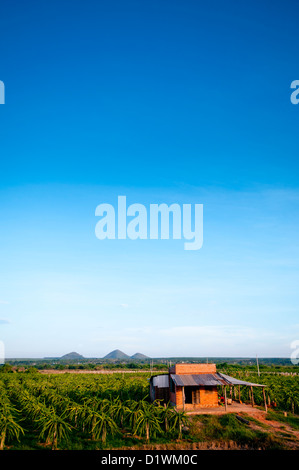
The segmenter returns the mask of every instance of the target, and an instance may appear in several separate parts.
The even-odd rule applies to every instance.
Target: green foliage
[[[18,411],[12,404],[9,399],[7,395],[6,390],[2,383],[0,383],[0,450],[3,450],[6,442],[14,439],[19,440],[20,434],[24,434],[24,429],[17,422],[17,415]]]
[[[106,445],[107,440],[111,439],[122,432],[141,438],[145,437],[147,441],[162,435],[168,430],[174,430],[175,426],[170,415],[167,426],[165,426],[165,408],[148,402],[148,374],[129,375],[119,374],[102,374],[98,376],[81,375],[75,376],[70,374],[58,375],[42,375],[38,373],[5,375],[6,388],[9,403],[14,403],[28,426],[36,435],[39,440],[53,449],[59,448],[68,448],[67,439],[76,440],[79,435],[84,439],[96,442],[100,441],[102,446]]]
[[[0,373],[12,373],[13,371],[13,366],[11,364],[7,363],[6,363],[0,366]]]
[[[280,449],[281,447],[280,443],[269,434],[263,431],[250,429],[246,424],[239,422],[233,414],[219,415],[221,416],[213,415],[202,415],[197,417],[196,421],[201,423],[202,425],[197,433],[193,429],[193,434],[195,434],[197,439],[201,441],[206,441],[235,442],[242,447],[252,449]]]
[[[71,430],[71,426],[67,422],[63,420],[61,416],[57,415],[53,407],[46,409],[36,421],[40,429],[40,437],[45,438],[46,442],[50,442],[53,450],[57,448],[59,442],[67,438]]]
[[[287,411],[291,411],[293,414],[299,412],[299,376],[293,372],[288,372],[288,368],[282,372],[277,372],[276,368],[270,372],[262,372],[259,376],[255,370],[250,370],[242,368],[238,370],[234,369],[231,365],[222,370],[222,372],[239,379],[259,384],[263,384],[266,385],[265,390],[267,405],[275,409]],[[263,406],[264,402],[263,392],[261,387],[253,387],[254,402],[256,405]],[[245,386],[241,386],[241,400],[244,402],[250,401],[249,396],[249,388]]]
[[[286,424],[290,426],[296,430],[299,430],[299,417],[297,416],[293,416],[292,414],[288,414],[286,417],[284,413],[280,412],[277,412],[271,411],[267,413],[267,418],[265,419],[278,421]]]
[[[31,373],[3,373],[0,377],[0,447],[10,445],[40,448],[46,446],[55,449],[107,448],[112,443],[141,443],[185,438],[184,427],[190,425],[189,419],[185,413],[174,409],[170,404],[149,403],[149,373],[77,374],[40,374],[36,370]],[[276,443],[269,440],[269,436],[262,433],[254,432],[245,425],[236,420],[233,415],[225,415],[221,417],[200,417],[202,425],[199,432],[186,435],[201,440],[230,440],[257,448],[275,447]],[[294,418],[295,427],[296,420],[293,414],[298,411],[298,376],[264,372],[259,377],[254,370],[231,368],[227,373],[241,379],[266,384],[266,399],[276,403],[276,410],[280,409],[288,411],[288,419]],[[256,387],[253,392],[256,405],[263,405],[263,394],[261,388]],[[241,397],[243,401],[249,400],[247,387],[241,387]]]
[[[30,367],[26,370],[26,373],[33,374],[38,374],[38,369],[36,367],[32,366]]]
[[[153,405],[148,403],[144,400],[142,400],[137,409],[136,418],[134,422],[134,427],[133,431],[135,435],[146,436],[146,440],[149,442],[151,436],[155,436],[162,433],[161,425],[161,419],[159,415]]]

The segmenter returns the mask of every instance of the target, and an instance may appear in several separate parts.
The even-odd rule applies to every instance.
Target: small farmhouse
[[[264,385],[239,380],[216,371],[216,365],[207,363],[193,364],[180,363],[175,365],[169,369],[169,373],[160,375],[152,376],[150,380],[150,396],[152,401],[161,400],[165,402],[169,402],[178,409],[191,410],[196,410],[197,408],[216,407],[220,405],[219,400],[219,390],[223,392],[225,408],[227,405],[226,386],[232,387],[243,385],[251,387],[255,386],[264,387]]]

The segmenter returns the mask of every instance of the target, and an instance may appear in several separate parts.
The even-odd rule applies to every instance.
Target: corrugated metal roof
[[[232,377],[228,376],[224,374],[217,373],[215,374],[171,374],[170,376],[174,382],[178,386],[208,386],[231,385],[240,385],[255,386],[259,386],[263,387],[265,385],[257,384],[236,379]]]
[[[224,385],[226,384],[225,380],[215,374],[180,374],[182,375],[176,374],[171,374],[171,377],[177,386],[213,386]]]
[[[265,385],[261,384],[252,383],[252,382],[243,381],[227,375],[220,373],[217,374],[222,377],[229,385],[241,385],[254,386],[265,387]]]
[[[153,386],[156,387],[161,388],[165,388],[169,387],[169,376],[168,374],[164,374],[162,375],[158,375],[154,377],[153,378]]]

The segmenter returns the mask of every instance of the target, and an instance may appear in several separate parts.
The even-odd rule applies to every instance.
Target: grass
[[[192,445],[210,448],[222,448],[275,450],[284,449],[286,441],[295,439],[288,433],[282,431],[275,436],[269,432],[264,432],[270,427],[248,415],[242,415],[252,424],[258,425],[261,429],[253,429],[251,425],[239,421],[233,413],[228,413],[221,415],[213,415],[207,414],[190,416],[187,429],[183,434],[183,439],[179,440],[174,436],[167,434],[151,438],[150,445],[154,448],[170,448],[174,445],[182,449]],[[128,449],[133,448],[137,449],[149,445],[144,438],[136,437],[124,432],[118,434],[114,436],[107,436],[107,441],[105,445],[100,440],[92,441],[88,435],[79,431],[71,435],[69,441],[64,441],[59,444],[59,449],[74,450],[113,449],[117,448]],[[25,429],[25,434],[19,442],[9,443],[7,447],[13,450],[45,449],[49,448],[40,441],[38,432],[32,428],[32,424],[25,419],[21,423]],[[281,422],[299,430],[299,417],[291,415],[286,417],[282,413],[270,411],[267,419]]]
[[[201,415],[193,416],[190,420],[187,432],[183,433],[183,439],[179,440],[166,435],[150,439],[150,444],[143,438],[135,438],[132,436],[119,435],[114,437],[108,436],[105,446],[100,440],[96,441],[92,441],[84,435],[80,435],[72,436],[70,441],[60,442],[59,449],[72,450],[115,449],[133,449],[144,448],[144,446],[154,448],[171,448],[172,445],[182,449],[190,447],[193,445],[205,448],[224,448],[247,449],[278,450],[284,448],[282,440],[291,437],[281,435],[281,440],[275,439],[272,434],[258,430],[251,429],[249,425],[239,422],[233,414],[228,414],[224,415]],[[38,435],[28,430],[21,442],[16,443],[8,448],[13,449],[26,450],[33,449],[45,449],[48,447],[39,442]]]
[[[224,415],[199,415],[193,418],[190,430],[190,438],[201,441],[201,442],[210,441],[235,442],[237,446],[252,449],[279,449],[283,448],[282,442],[280,442],[269,433],[258,430],[251,429],[247,424],[239,422],[233,414],[226,414]]]
[[[266,424],[261,421],[258,420],[251,416],[246,413],[242,413],[242,417],[252,423],[255,424],[260,427],[265,429],[269,429],[269,425]]]
[[[289,414],[286,416],[284,416],[283,412],[273,411],[268,411],[266,418],[266,419],[271,420],[278,421],[286,424],[290,426],[294,429],[297,430],[299,429],[299,418],[298,414],[297,416]]]

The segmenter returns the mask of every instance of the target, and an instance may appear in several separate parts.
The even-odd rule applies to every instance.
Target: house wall
[[[170,392],[170,402],[175,405],[176,405],[176,393],[174,392]]]
[[[202,364],[177,364],[172,368],[173,372],[171,370],[171,373],[178,374],[178,375],[189,374],[201,374],[216,373],[216,364],[200,363]]]
[[[161,400],[167,403],[169,400],[169,387],[166,388],[154,387],[154,399],[157,400]]]
[[[181,364],[176,364],[169,369],[169,373],[172,374],[182,375],[187,374],[193,375],[200,374],[212,374],[216,373],[216,364],[210,363],[203,363],[191,364],[183,363]],[[192,404],[185,404],[185,409],[190,410],[198,408],[209,407],[218,407],[218,391],[217,387],[207,387],[199,386],[200,394],[200,403]],[[169,396],[170,402],[174,405],[179,409],[183,409],[183,394],[182,392],[183,388],[179,386],[175,386],[175,391],[170,391]]]
[[[170,391],[169,382],[169,375],[167,374],[162,374],[164,375],[155,376],[151,377],[150,382],[150,398],[152,402],[156,400],[160,400],[165,402],[167,403],[170,399],[169,395]]]
[[[218,406],[218,392],[217,387],[206,387],[208,388],[204,388],[200,389],[200,405],[204,407],[214,407]]]
[[[179,408],[183,406],[183,402],[182,387],[176,386],[175,401],[176,407],[178,407]]]
[[[218,394],[217,387],[199,387],[200,393],[200,404],[185,404],[185,410],[191,410],[199,408],[208,407],[218,407]],[[184,404],[183,403],[183,387],[176,386],[176,394],[170,394],[171,401],[175,404],[178,409],[183,409]],[[174,399],[172,399],[172,395],[175,395]]]

